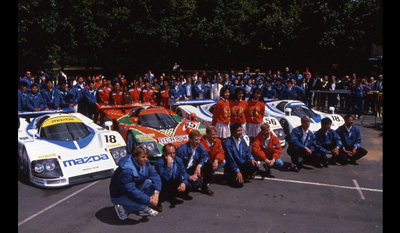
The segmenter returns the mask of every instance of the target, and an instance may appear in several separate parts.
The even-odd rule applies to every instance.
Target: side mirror
[[[285,111],[285,113],[289,116],[291,116],[292,109],[290,108],[286,108]]]
[[[334,113],[335,115],[334,110],[335,112],[335,107],[331,106],[330,108],[329,106],[329,111],[331,111],[333,115]]]
[[[111,130],[111,128],[113,124],[112,121],[107,121],[104,123],[106,130],[107,128],[110,132]]]
[[[196,114],[195,113],[191,113],[190,116],[190,120],[195,121],[196,121]]]
[[[32,135],[33,141],[35,141],[35,135],[38,133],[37,129],[30,129],[29,128],[28,133]]]

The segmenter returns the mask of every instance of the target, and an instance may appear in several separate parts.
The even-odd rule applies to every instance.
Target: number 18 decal
[[[104,135],[105,137],[106,143],[116,143],[116,136],[114,135]]]

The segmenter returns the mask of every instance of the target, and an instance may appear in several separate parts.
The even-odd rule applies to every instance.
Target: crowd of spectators
[[[221,88],[228,87],[232,96],[238,88],[243,89],[245,93],[244,98],[249,98],[254,90],[258,88],[262,90],[262,97],[270,99],[291,99],[300,100],[312,107],[323,111],[330,106],[334,106],[346,112],[357,113],[359,118],[362,113],[374,112],[378,101],[375,95],[367,95],[368,92],[383,93],[383,75],[358,77],[355,73],[338,77],[321,74],[317,72],[311,73],[306,67],[302,73],[298,69],[293,72],[289,67],[285,67],[284,71],[278,71],[267,70],[263,74],[259,69],[255,69],[253,74],[249,68],[248,66],[240,73],[232,69],[225,74],[215,70],[211,76],[204,71],[200,72],[195,71],[186,75],[176,69],[172,74],[167,75],[163,73],[156,76],[150,69],[145,74],[127,78],[120,72],[114,77],[106,77],[101,74],[85,77],[78,75],[73,78],[69,77],[61,70],[54,76],[50,76],[40,69],[34,74],[27,70],[23,77],[19,77],[18,104],[18,111],[37,111],[70,107],[92,118],[97,116],[95,109],[95,104],[106,105],[120,105],[141,102],[149,102],[169,108],[173,101],[197,99],[218,99]],[[349,90],[347,94],[336,94],[334,90]],[[329,91],[334,94],[325,92],[319,93],[314,91]]]

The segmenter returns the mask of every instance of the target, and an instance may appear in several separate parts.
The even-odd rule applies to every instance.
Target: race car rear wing
[[[263,97],[264,102],[269,102],[279,100],[277,99],[273,99],[265,97]],[[247,100],[250,98],[246,97],[243,99],[247,101]]]
[[[211,99],[193,100],[186,100],[188,101],[183,100],[176,102],[173,100],[172,99],[173,106],[191,105],[194,106],[206,104],[215,103],[217,102],[219,98],[217,99]],[[268,102],[278,100],[276,99],[269,99],[271,98],[264,97],[264,102]],[[246,98],[244,100],[248,101],[248,98]]]
[[[60,108],[60,110],[58,110],[50,108],[49,109],[48,111],[37,111],[39,112],[33,111],[21,111],[21,113],[18,113],[18,116],[22,118],[25,118],[36,117],[51,113],[69,113],[74,112],[74,108],[66,107],[68,108]]]
[[[127,109],[143,107],[148,106],[156,106],[157,104],[155,102],[151,103],[147,102],[149,103],[136,103],[121,105],[101,105],[97,103],[96,104],[96,110],[99,111],[113,109]]]
[[[173,99],[172,102],[174,106],[191,105],[197,105],[208,104],[217,102],[217,99],[203,99],[199,100],[183,100],[176,102]]]

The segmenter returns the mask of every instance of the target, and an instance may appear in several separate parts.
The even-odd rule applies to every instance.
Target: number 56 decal
[[[265,122],[271,125],[277,125],[277,122],[275,120],[275,119],[270,118],[272,119],[265,118]]]

